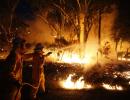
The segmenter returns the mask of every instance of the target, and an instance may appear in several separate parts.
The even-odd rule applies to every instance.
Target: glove
[[[52,52],[48,52],[47,55],[53,54],[52,53]]]

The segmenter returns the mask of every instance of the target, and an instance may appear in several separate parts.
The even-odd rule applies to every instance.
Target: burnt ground
[[[100,89],[93,89],[95,90],[83,91],[84,90],[77,91],[57,90],[48,90],[48,91],[45,95],[43,100],[45,99],[46,100],[129,100],[130,98],[129,94],[130,92],[130,91],[122,92],[112,92]]]
[[[82,72],[82,68],[77,67],[77,68],[74,67],[75,65],[56,64],[53,63],[49,63],[45,65],[46,84],[46,91],[43,95],[39,90],[37,97],[38,97],[37,100],[130,100],[130,91],[129,87],[125,86],[127,87],[127,90],[121,91],[112,91],[101,88],[103,87],[99,87],[89,90],[67,90],[63,89],[58,85],[58,81],[62,78],[64,79],[66,75],[67,75],[72,72],[77,73],[78,73],[78,75],[84,74],[85,75],[87,74]],[[23,74],[23,81],[29,83],[31,83],[31,71],[32,67],[31,66],[31,62],[26,62],[24,63]],[[28,86],[24,86],[22,90],[22,100],[29,100],[29,95],[31,88]],[[105,78],[107,77],[102,77],[102,78],[97,76],[98,74],[97,72],[96,74],[97,78],[89,78],[89,80],[94,80],[92,81],[96,83],[94,84],[98,84],[99,82],[109,80]],[[120,83],[122,83],[122,79],[117,81]],[[117,70],[123,70],[126,68],[121,68]],[[124,80],[123,82],[125,82]],[[68,67],[69,66],[71,67]]]

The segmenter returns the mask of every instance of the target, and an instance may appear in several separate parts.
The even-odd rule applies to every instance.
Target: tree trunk
[[[81,17],[79,17],[80,19],[80,44],[84,44],[84,21],[85,15],[83,14],[78,15]]]
[[[116,55],[116,59],[118,59],[118,46],[119,40],[116,40],[115,49]]]
[[[98,34],[98,43],[100,49],[101,39],[101,10],[99,10],[99,20],[97,21],[99,21]]]

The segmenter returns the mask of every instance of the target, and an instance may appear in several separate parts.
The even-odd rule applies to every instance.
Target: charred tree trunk
[[[78,15],[81,17],[79,17],[80,19],[80,44],[84,44],[84,33],[85,35],[84,31],[85,33],[84,28],[85,27],[84,24],[85,26],[84,21],[85,15],[83,14]]]
[[[122,50],[122,46],[123,42],[124,41],[120,40],[120,52]]]
[[[118,48],[119,40],[116,40],[115,49],[116,55],[116,59],[118,59]]]
[[[98,44],[100,49],[101,39],[101,10],[99,10],[99,18],[98,22],[99,20],[98,24],[99,22],[98,33]]]
[[[101,39],[101,10],[99,10],[98,15],[99,19],[98,20],[98,50],[100,49]],[[98,63],[99,55],[99,51],[97,53],[97,66],[99,62]]]

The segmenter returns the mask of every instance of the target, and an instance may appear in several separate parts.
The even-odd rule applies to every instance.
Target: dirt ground
[[[44,95],[39,93],[37,100],[130,100],[130,91],[117,92],[109,91],[101,89],[87,90],[89,91],[83,90],[68,90],[52,89],[47,89],[45,94]],[[28,96],[24,97],[24,100],[30,100],[26,97]]]

